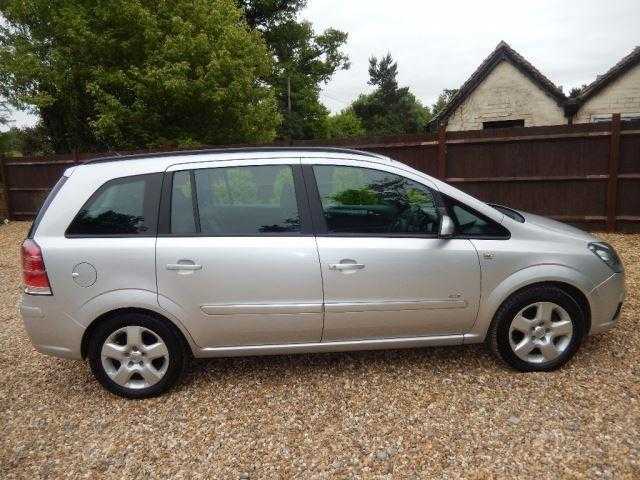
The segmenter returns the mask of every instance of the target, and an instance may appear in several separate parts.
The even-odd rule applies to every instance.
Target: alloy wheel
[[[537,302],[527,306],[519,311],[511,322],[509,329],[509,343],[514,354],[524,361],[537,364],[550,362],[557,359],[569,348],[574,333],[572,320],[566,310],[554,302]]]
[[[120,328],[109,335],[103,344],[101,350],[101,360],[104,370],[111,380],[122,387],[134,389],[140,389],[147,388],[157,383],[163,378],[167,371],[169,363],[169,352],[165,343],[159,335],[147,328],[136,325],[131,325]]]

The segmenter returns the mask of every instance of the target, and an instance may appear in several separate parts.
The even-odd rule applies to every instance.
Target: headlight
[[[587,247],[605,263],[615,272],[618,273],[623,271],[623,267],[621,262],[614,248],[610,245],[601,241],[596,243],[589,243]]]

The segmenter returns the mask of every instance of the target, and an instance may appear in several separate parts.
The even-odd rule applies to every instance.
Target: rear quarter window
[[[101,186],[82,207],[67,229],[66,235],[70,237],[93,236],[154,236],[157,228],[157,219],[162,173],[157,173],[113,179]]]

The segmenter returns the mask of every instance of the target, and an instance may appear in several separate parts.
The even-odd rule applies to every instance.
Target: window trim
[[[456,233],[450,238],[458,239],[481,240],[509,240],[511,237],[511,233],[509,229],[502,224],[499,223],[466,204],[447,195],[441,194],[447,213],[453,221],[456,228]],[[506,235],[481,235],[477,234],[473,235],[457,233],[459,226],[456,216],[453,211],[453,205],[458,205],[467,210],[484,221],[497,226],[506,232]]]
[[[440,196],[440,192],[433,188],[420,182],[398,173],[366,166],[352,165],[337,163],[326,163],[310,163],[302,165],[302,170],[307,191],[314,229],[316,236],[326,237],[349,238],[423,238],[427,239],[440,238],[438,232],[432,234],[422,233],[399,232],[395,233],[366,233],[344,232],[329,232],[323,210],[316,177],[313,167],[320,166],[358,168],[395,175],[419,184],[431,192],[436,208],[442,205]],[[441,218],[440,208],[437,208],[438,214],[438,225],[440,225]]]
[[[157,236],[163,238],[167,237],[186,238],[197,237],[208,238],[249,237],[253,238],[270,237],[292,237],[313,236],[313,227],[308,205],[307,192],[302,173],[302,165],[287,163],[271,163],[259,164],[225,165],[221,166],[209,165],[205,167],[189,168],[168,171],[164,173],[166,188],[163,188],[160,209]],[[200,222],[197,204],[197,198],[195,178],[195,171],[219,168],[240,168],[261,167],[265,166],[286,167],[291,167],[294,185],[294,192],[300,220],[300,230],[296,232],[273,232],[242,234],[214,234],[200,231]],[[196,233],[171,233],[171,206],[173,178],[176,173],[189,170],[192,195],[192,202],[196,202],[193,215],[197,214],[196,221]]]
[[[65,229],[65,238],[69,239],[88,238],[143,238],[156,237],[158,222],[158,209],[161,197],[161,192],[163,180],[163,176],[162,172],[154,172],[150,173],[133,175],[112,178],[101,184],[81,206]],[[148,227],[147,231],[143,233],[119,234],[75,234],[69,233],[69,229],[85,206],[94,201],[96,197],[100,195],[104,189],[112,184],[123,183],[137,178],[148,178],[143,200],[143,211],[148,221],[144,221]],[[151,192],[147,192],[149,188]]]

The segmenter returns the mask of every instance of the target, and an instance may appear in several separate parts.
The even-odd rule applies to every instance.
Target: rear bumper
[[[74,320],[66,312],[59,311],[52,296],[39,296],[23,294],[20,306],[20,313],[27,332],[36,350],[44,354],[64,358],[81,359],[81,342],[85,328]]]
[[[621,307],[625,297],[624,277],[624,273],[616,273],[611,276],[592,290],[589,295],[589,301],[591,305],[591,327],[590,334],[597,334],[608,330],[612,328],[617,324]]]

